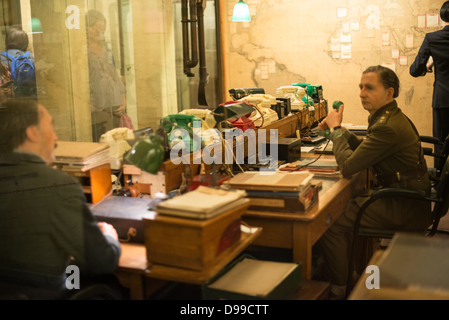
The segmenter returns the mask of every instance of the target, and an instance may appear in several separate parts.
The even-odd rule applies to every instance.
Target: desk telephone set
[[[313,107],[314,103],[318,103],[322,100],[324,100],[323,94],[323,90],[321,85],[313,85],[306,83],[294,83],[296,84],[292,84],[292,86],[299,86],[305,89],[307,93],[307,99],[303,97],[303,101],[309,105]]]
[[[167,134],[168,138],[168,143],[171,150],[177,143],[188,141],[190,143],[185,143],[185,148],[190,152],[196,151],[201,148],[201,140],[196,133],[195,134],[193,128],[201,128],[201,119],[191,114],[174,114],[161,118],[160,124]]]
[[[212,132],[208,129],[213,129],[216,125],[216,121],[213,114],[211,110],[207,109],[185,109],[178,113],[180,114],[193,115],[201,120],[201,126],[194,125],[192,129],[194,134],[201,136],[204,145],[208,145],[214,141],[213,130]]]
[[[262,88],[237,88],[235,89],[231,89],[228,91],[230,95],[233,100],[239,100],[249,95],[256,94],[265,94],[265,90]]]
[[[306,106],[304,100],[303,102],[303,98],[306,94],[306,93],[305,89],[299,86],[283,86],[278,88],[277,88],[276,92],[277,96],[290,99],[291,108],[294,109],[298,110],[302,109]]]
[[[272,106],[276,106],[277,102],[275,97],[267,94],[251,94],[243,98],[239,99],[239,101],[244,101],[254,106],[258,110],[254,110],[248,118],[253,121],[255,127],[260,128],[266,126],[275,121],[279,119],[277,112],[272,109]]]

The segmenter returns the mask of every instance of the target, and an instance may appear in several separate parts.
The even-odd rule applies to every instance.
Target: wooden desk
[[[118,268],[115,273],[121,284],[130,290],[130,299],[135,300],[140,300],[144,298],[145,294],[144,276],[146,271],[148,268],[148,264],[146,256],[146,249],[143,244],[127,243],[121,243],[122,251]]]
[[[130,299],[137,300],[145,299],[147,288],[156,282],[147,281],[150,279],[154,279],[187,283],[194,284],[203,284],[211,279],[222,269],[235,258],[262,233],[262,228],[252,228],[252,232],[242,232],[241,240],[221,253],[214,264],[209,268],[202,271],[197,271],[167,266],[147,263],[146,248],[144,244],[122,243],[122,254],[119,261],[119,265],[116,274],[121,284],[130,289]]]
[[[293,261],[303,263],[302,267],[303,279],[311,279],[312,269],[312,247],[331,225],[342,213],[353,193],[353,191],[364,186],[364,174],[358,174],[349,179],[345,178],[335,179],[321,179],[323,182],[323,190],[320,191],[318,202],[310,210],[303,214],[293,213],[267,212],[248,210],[242,219],[250,225],[264,228],[263,229],[262,235],[252,243],[256,245],[271,247],[292,249],[293,253]]]

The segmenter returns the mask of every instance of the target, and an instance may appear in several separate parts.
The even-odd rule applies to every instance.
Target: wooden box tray
[[[223,251],[237,243],[240,239],[241,235],[240,224],[241,226],[241,216],[245,213],[250,203],[246,203],[241,206],[235,208],[227,212],[206,220],[200,220],[170,216],[166,216],[159,214],[153,219],[144,219],[145,229],[145,241],[148,262],[151,263],[201,271],[212,266]]]

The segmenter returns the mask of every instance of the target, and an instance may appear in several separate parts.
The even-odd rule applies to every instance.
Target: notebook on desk
[[[327,160],[321,159],[315,160],[317,159],[307,159],[293,163],[298,168],[307,167],[325,169],[338,169],[338,165],[336,161],[337,160],[331,159]]]
[[[159,203],[154,211],[161,214],[198,219],[208,219],[236,208],[249,202],[246,198],[246,192],[242,190],[236,190],[230,191],[206,187],[204,186],[200,186],[195,190]]]
[[[294,171],[303,172],[308,172],[312,173],[316,176],[326,177],[333,178],[340,178],[341,176],[338,165],[335,159],[319,159],[317,155],[317,158],[310,159],[310,158],[290,163],[279,169],[282,171],[290,172]]]

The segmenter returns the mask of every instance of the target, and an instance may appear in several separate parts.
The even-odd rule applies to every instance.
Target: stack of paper
[[[201,186],[194,190],[162,202],[158,204],[155,210],[158,214],[169,215],[199,219],[208,219],[231,210],[249,202],[246,198],[246,192],[242,190],[234,190],[230,191]]]
[[[55,151],[55,155],[56,159],[54,164],[66,170],[79,170],[84,172],[96,167],[106,164],[110,164],[109,150],[109,146],[107,143],[85,142],[63,141],[58,141]]]

